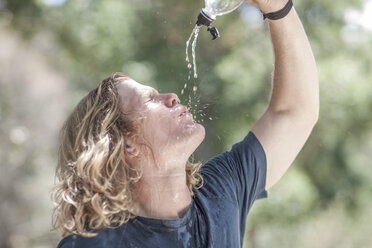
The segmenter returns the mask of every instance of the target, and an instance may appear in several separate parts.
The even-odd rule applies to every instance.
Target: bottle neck
[[[208,27],[215,19],[215,15],[214,18],[209,13],[205,11],[205,8],[203,8],[200,12],[198,16],[196,24],[199,26],[204,25]]]
[[[216,19],[216,15],[214,13],[213,15],[213,10],[209,8],[203,8],[202,10],[206,16],[214,21]]]

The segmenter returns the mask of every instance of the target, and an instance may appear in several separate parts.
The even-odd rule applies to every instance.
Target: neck
[[[140,157],[136,158],[135,160],[131,161],[135,168],[140,168],[142,175],[140,180],[134,184],[132,189],[133,201],[133,213],[138,216],[159,219],[177,219],[183,216],[187,211],[191,202],[191,195],[186,182],[186,174],[185,167],[190,154],[184,152],[180,153],[174,153],[171,149],[157,149],[153,154],[149,151],[141,153]],[[162,152],[165,150],[168,152]]]
[[[156,175],[150,175],[152,176],[143,175],[138,183],[137,182],[133,188],[134,212],[136,215],[146,217],[160,219],[177,219],[183,216],[187,211],[191,202],[191,195],[186,183],[186,172],[176,174],[175,173],[166,176]]]

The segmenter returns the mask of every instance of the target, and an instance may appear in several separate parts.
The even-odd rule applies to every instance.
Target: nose
[[[168,94],[167,95],[167,96],[165,100],[165,103],[167,107],[172,107],[176,105],[178,103],[180,103],[180,101],[178,97],[175,93],[170,93]]]

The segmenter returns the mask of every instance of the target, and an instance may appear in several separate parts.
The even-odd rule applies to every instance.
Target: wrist
[[[263,14],[263,18],[265,19],[267,18],[271,20],[278,20],[283,18],[286,17],[291,10],[293,6],[293,4],[292,0],[288,0],[288,1],[283,8],[277,11],[273,12],[265,13],[261,13]]]
[[[286,4],[287,4],[288,0],[273,0],[269,1],[264,1],[267,3],[258,6],[262,13],[266,14],[269,13],[275,12],[282,9]]]

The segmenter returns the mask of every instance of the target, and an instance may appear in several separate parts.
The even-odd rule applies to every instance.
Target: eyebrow
[[[152,89],[152,91],[151,89],[149,95],[154,95],[152,94],[158,95],[159,93],[156,89]]]
[[[153,88],[151,89],[149,89],[145,97],[148,98],[148,97],[151,98],[160,93],[155,89]]]

